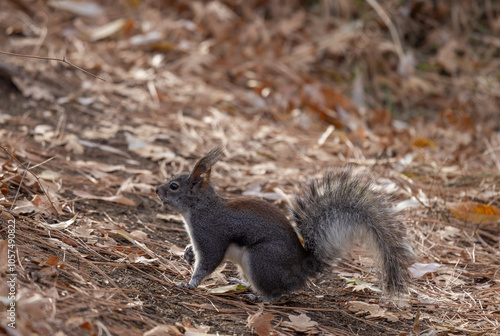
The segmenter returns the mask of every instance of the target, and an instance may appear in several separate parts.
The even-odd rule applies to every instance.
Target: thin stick
[[[55,212],[56,216],[59,213],[57,209],[51,199],[49,195],[45,190],[41,182],[40,181],[39,177],[30,170],[19,160],[15,157],[8,151],[6,147],[2,146],[0,146],[5,152],[19,164],[27,171],[32,174],[37,181],[44,194],[45,194]]]
[[[2,51],[0,51],[0,54],[3,54],[13,56],[29,58],[46,60],[53,61],[57,61],[68,64],[68,65],[73,67],[83,72],[96,78],[106,82],[106,80],[80,67],[79,67],[72,63],[66,60],[66,57],[61,58],[63,59],[57,58],[48,57],[32,55],[27,55],[14,53]]]
[[[376,0],[367,0],[368,4],[373,8],[388,28],[392,39],[395,45],[398,55],[402,61],[404,57],[404,49],[398,33],[396,28],[389,16]]]
[[[25,177],[28,170],[24,170],[23,174],[22,175],[21,180],[19,184],[18,188],[16,192],[16,194],[9,210],[10,211],[12,211],[13,208],[15,203],[16,203],[18,195],[19,195],[22,186],[23,180],[24,182],[24,177]],[[29,163],[28,166],[29,168]]]

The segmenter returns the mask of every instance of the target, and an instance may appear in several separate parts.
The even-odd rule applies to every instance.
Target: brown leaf
[[[145,241],[149,238],[148,237],[147,233],[144,232],[139,230],[135,230],[131,232],[130,233],[130,234],[132,237],[133,238],[140,241]]]
[[[32,203],[41,209],[44,209],[45,212],[55,214],[57,211],[57,214],[63,214],[62,207],[54,198],[55,195],[52,193],[51,199],[46,195],[38,195],[38,194],[33,198]],[[49,192],[50,194],[50,189]]]
[[[67,134],[64,138],[62,142],[63,142],[67,151],[72,152],[76,154],[82,154],[85,152],[85,148],[79,143],[78,142],[78,138],[76,135],[72,134]]]
[[[455,104],[446,108],[441,112],[441,117],[447,120],[450,125],[456,126],[459,130],[464,131],[469,131],[473,132],[475,130],[475,126],[470,116],[467,112],[464,106],[460,104]]]
[[[452,212],[454,216],[465,221],[468,221],[476,223],[491,223],[500,222],[500,209],[494,206],[473,202],[462,202],[458,203],[451,203],[447,204],[448,209]]]
[[[459,61],[457,56],[457,52],[460,48],[459,44],[456,40],[452,39],[441,48],[436,56],[436,60],[438,64],[442,66],[444,70],[450,74],[455,74],[459,66]]]
[[[420,137],[416,137],[413,141],[412,146],[421,148],[432,147],[436,147],[436,143],[432,140],[427,138]]]
[[[295,331],[302,332],[313,332],[312,328],[316,326],[317,326],[317,322],[311,320],[308,316],[303,313],[302,312],[299,316],[290,314],[288,316],[291,322],[283,322],[283,326],[284,325],[291,329]]]
[[[74,240],[64,237],[62,240],[62,242],[73,247],[77,247],[79,246],[77,242]]]
[[[304,24],[306,20],[306,12],[301,10],[299,11],[298,11],[293,15],[289,18],[283,20],[279,23],[278,24],[278,29],[284,36],[288,36],[296,31],[301,28]]]
[[[415,263],[410,267],[408,269],[412,278],[420,278],[424,276],[425,274],[429,273],[433,273],[439,270],[442,266],[441,264],[435,263],[426,264],[424,263]]]
[[[73,194],[78,197],[85,199],[103,200],[104,201],[116,203],[133,206],[137,206],[135,202],[127,198],[122,195],[106,196],[97,196],[81,190],[73,190]]]
[[[311,111],[317,114],[320,119],[338,128],[343,128],[343,124],[338,115],[335,111],[335,106],[333,110],[327,104],[326,98],[321,90],[318,86],[314,85],[305,85],[301,93],[301,103]]]
[[[185,332],[184,335],[189,336],[197,336],[205,334],[207,334],[210,328],[210,326],[202,325],[197,326],[193,326],[188,320],[184,320],[182,325],[178,324],[178,326],[183,328]]]
[[[45,261],[45,265],[50,266],[56,266],[59,262],[59,258],[56,256],[51,256]]]
[[[92,326],[91,322],[87,321],[85,322],[79,326],[81,327],[79,328],[90,330],[92,330]]]
[[[371,129],[382,126],[391,127],[392,125],[393,118],[392,117],[391,111],[388,109],[373,109],[371,110],[370,110],[367,116],[367,122],[369,126]]]
[[[50,213],[54,214],[57,209],[57,214],[62,214],[62,209],[60,205],[56,202],[52,201],[51,203],[47,196],[43,195],[36,194],[32,201],[26,200],[15,201],[15,208],[11,211],[17,214],[27,214],[34,213],[36,214],[41,213],[46,214]]]
[[[273,314],[269,313],[264,314],[260,311],[255,314],[248,317],[247,322],[247,326],[254,328],[256,333],[260,336],[265,336],[270,335],[273,328],[271,322],[274,318]]]
[[[396,322],[400,319],[393,313],[387,311],[383,309],[377,304],[371,304],[359,301],[352,301],[348,302],[349,306],[348,309],[354,312],[363,313],[367,312],[370,314],[365,318],[369,319],[378,318],[384,318],[391,322]]]
[[[49,297],[47,297],[44,293],[40,293],[28,288],[21,288],[18,293],[16,300],[17,303],[16,308],[18,308],[20,312],[22,312],[28,316],[33,320],[37,320],[41,319],[45,320],[49,317],[55,317],[57,312],[55,303],[53,299]]]

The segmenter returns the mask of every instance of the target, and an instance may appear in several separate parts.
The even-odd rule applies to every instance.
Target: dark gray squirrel
[[[303,245],[295,229],[279,208],[263,200],[249,197],[225,198],[216,192],[210,178],[212,168],[223,152],[223,146],[212,150],[197,162],[191,172],[178,175],[159,186],[156,191],[163,204],[181,214],[191,242],[185,249],[184,257],[191,265],[194,261],[194,271],[189,283],[179,283],[184,287],[195,288],[226,259],[237,265],[241,278],[264,301],[275,301],[283,294],[299,289],[305,285],[309,279],[322,272],[358,242],[373,255],[383,287],[389,295],[402,294],[410,282],[408,268],[413,261],[413,254],[404,237],[403,230],[392,208],[392,203],[388,195],[373,187],[373,179],[369,173],[353,173],[353,165],[327,171],[322,179],[311,181],[301,194],[296,196],[290,209],[292,217],[303,240]]]

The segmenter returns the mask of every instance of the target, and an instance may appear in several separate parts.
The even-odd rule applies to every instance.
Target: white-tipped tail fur
[[[354,174],[355,165],[349,165],[340,169],[336,169],[329,172],[320,180],[310,182],[309,186],[302,194],[295,197],[295,203],[291,210],[295,221],[305,243],[306,248],[310,254],[322,264],[333,264],[335,259],[342,256],[352,248],[353,244],[360,243],[362,247],[371,252],[378,267],[380,278],[385,290],[391,295],[402,293],[406,290],[409,280],[408,266],[413,262],[413,255],[404,237],[404,231],[394,212],[388,195],[381,191],[374,188],[372,175],[366,173],[358,172]]]

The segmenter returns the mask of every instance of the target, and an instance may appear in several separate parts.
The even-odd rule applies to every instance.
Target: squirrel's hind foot
[[[191,283],[183,282],[176,282],[175,284],[180,287],[189,289],[193,289],[196,287],[190,284]]]

